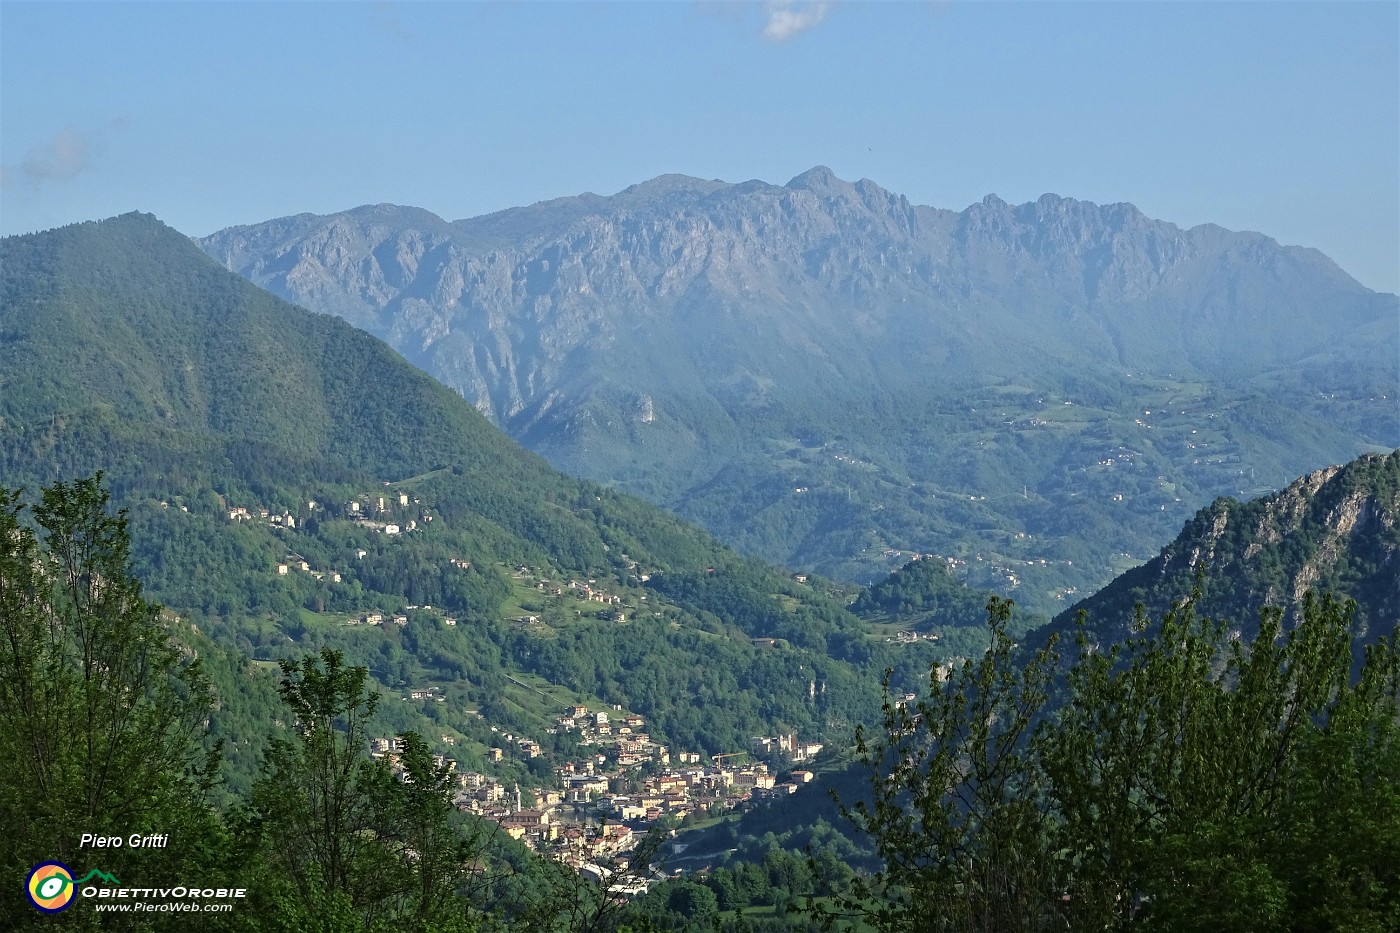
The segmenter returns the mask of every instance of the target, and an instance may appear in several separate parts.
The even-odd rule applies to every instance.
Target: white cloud
[[[819,25],[826,17],[833,4],[827,0],[799,4],[795,4],[788,0],[773,0],[766,5],[767,21],[762,31],[763,38],[776,43],[784,42]]]

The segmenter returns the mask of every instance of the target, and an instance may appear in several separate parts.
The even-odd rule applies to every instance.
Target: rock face
[[[1087,612],[1091,626],[1121,636],[1135,604],[1142,603],[1152,617],[1158,616],[1192,592],[1198,570],[1204,575],[1204,589],[1198,608],[1202,614],[1250,625],[1262,605],[1282,607],[1289,621],[1296,621],[1304,594],[1311,590],[1329,592],[1358,601],[1356,628],[1360,637],[1388,635],[1400,621],[1400,453],[1365,456],[1349,464],[1312,472],[1275,494],[1247,503],[1222,498],[1200,512],[1155,559],[1129,572],[1055,621],[1058,626],[1067,628],[1080,608]]]
[[[301,216],[221,231],[199,244],[227,266],[275,293],[358,324],[403,349],[507,427],[524,414],[537,416],[554,389],[579,381],[578,362],[593,362],[592,378],[612,382],[607,369],[641,355],[662,358],[668,381],[695,381],[708,390],[743,371],[789,385],[855,371],[885,379],[1009,375],[1086,358],[1117,367],[1177,370],[1233,379],[1290,361],[1395,311],[1394,300],[1369,293],[1318,253],[1208,226],[1188,230],[1147,218],[1129,204],[1097,205],[1049,195],[1016,207],[991,196],[959,213],[914,206],[866,179],[850,185],[820,166],[781,186],[753,182],[737,185],[666,175],[607,198],[583,195],[450,224],[424,211],[381,204],[326,217]]]
[[[608,197],[585,194],[450,223],[422,210],[380,204],[325,217],[302,215],[222,231],[197,242],[215,259],[278,295],[368,329],[464,396],[513,436],[568,471],[619,483],[696,518],[731,541],[776,560],[850,576],[874,576],[884,549],[949,550],[949,535],[921,532],[895,515],[931,506],[898,492],[934,480],[988,500],[1043,487],[1047,476],[1082,457],[1038,448],[1041,473],[1028,468],[955,464],[970,438],[929,411],[932,406],[986,414],[994,404],[967,391],[1010,386],[1129,415],[1127,380],[1150,376],[1230,388],[1249,384],[1284,408],[1275,384],[1284,372],[1301,398],[1338,390],[1336,372],[1365,374],[1340,387],[1349,404],[1393,390],[1400,335],[1396,298],[1367,291],[1318,252],[1210,226],[1185,229],[1146,217],[1130,204],[1098,205],[1051,195],[1017,206],[990,196],[960,212],[918,206],[868,180],[848,184],[819,166],[781,185],[662,176]],[[1302,449],[1241,464],[1266,486],[1377,444],[1400,444],[1393,416],[1363,404],[1327,414]],[[783,452],[803,437],[886,471],[881,492],[842,491]],[[1234,487],[1196,480],[1184,488],[1201,499],[1176,501],[1149,534],[1168,535],[1195,506]],[[781,498],[804,486],[827,494],[772,513]],[[992,523],[1027,528],[1026,517],[1006,513]],[[1184,477],[1164,467],[1165,480],[1180,487]]]

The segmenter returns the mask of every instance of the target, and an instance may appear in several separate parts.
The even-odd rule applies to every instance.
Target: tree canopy
[[[166,835],[170,842],[163,848],[113,848],[103,853],[103,869],[118,877],[142,878],[201,864],[203,840],[220,836],[204,800],[217,771],[218,754],[203,750],[204,722],[212,707],[212,696],[200,663],[176,640],[176,622],[142,597],[140,584],[129,574],[129,540],[123,515],[108,515],[108,498],[99,476],[49,487],[33,510],[34,527],[23,519],[18,494],[0,489],[0,762],[0,875],[21,880],[33,866],[44,861],[77,862],[90,856],[79,852],[82,832],[95,836]],[[40,917],[26,901],[18,883],[0,888],[0,925],[18,929]]]
[[[1197,617],[1189,600],[1154,625],[1139,611],[1130,640],[1108,647],[1082,636],[1067,666],[1055,641],[1022,659],[1005,631],[1009,607],[995,599],[990,607],[991,649],[914,702],[886,701],[883,730],[860,744],[873,794],[846,811],[872,837],[884,862],[883,870],[859,886],[847,905],[878,929],[891,931],[1104,929],[1249,930],[1395,929],[1400,920],[1400,663],[1392,638],[1369,646],[1353,677],[1350,605],[1329,597],[1307,598],[1299,625],[1285,632],[1279,610],[1264,610],[1256,638],[1241,638],[1235,625]]]

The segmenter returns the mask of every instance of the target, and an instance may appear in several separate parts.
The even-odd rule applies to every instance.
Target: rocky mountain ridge
[[[221,263],[282,297],[362,326],[460,393],[514,437],[567,471],[623,486],[700,521],[726,539],[772,560],[868,581],[899,560],[885,551],[956,553],[972,525],[970,558],[982,551],[998,569],[978,584],[1006,583],[1016,559],[1046,556],[1008,546],[1002,537],[1033,533],[1038,521],[1009,498],[1079,510],[1063,473],[1087,470],[1119,447],[1135,450],[1172,496],[1139,504],[1143,529],[1105,547],[1094,576],[1037,581],[1038,591],[1103,584],[1129,557],[1144,558],[1193,511],[1218,494],[1254,494],[1372,448],[1400,444],[1392,401],[1400,385],[1400,318],[1395,297],[1369,292],[1318,252],[1208,225],[1186,229],[1147,217],[1130,204],[1099,205],[1051,195],[1017,206],[990,196],[960,212],[920,206],[867,180],[847,183],[819,166],[782,185],[661,176],[608,197],[586,194],[451,222],[415,208],[368,206],[325,217],[303,215],[222,231],[197,242]],[[1244,412],[1203,459],[1184,421],[1171,441],[1142,436],[1135,421],[1175,398],[1185,419]],[[1006,425],[1044,427],[1048,405],[1088,412],[1054,438],[988,438]],[[930,501],[940,489],[984,504],[969,518]]]
[[[418,359],[503,424],[539,402],[564,378],[564,362],[573,348],[615,346],[621,330],[667,326],[701,337],[690,318],[726,314],[816,361],[852,338],[900,364],[899,343],[927,352],[969,338],[980,323],[989,331],[977,342],[1008,341],[1009,357],[1049,338],[1065,353],[1090,352],[1121,367],[1181,367],[1216,377],[1251,374],[1313,348],[1339,326],[1361,326],[1381,315],[1387,303],[1348,278],[1320,253],[1206,225],[1187,230],[1146,217],[1130,204],[1098,205],[1050,195],[1017,207],[991,196],[959,213],[914,205],[867,180],[849,184],[818,167],[780,187],[759,182],[732,185],[667,175],[607,198],[585,195],[450,223],[419,209],[377,205],[326,217],[303,215],[254,227],[230,228],[198,242],[210,255],[266,288],[313,308],[331,311],[413,350]],[[1169,336],[1154,322],[1169,301],[1196,306]],[[1269,282],[1278,286],[1266,307],[1239,300],[1240,290]],[[964,361],[944,353],[944,375],[960,375],[987,355],[977,352]],[[1289,331],[1257,340],[1258,330],[1283,317],[1293,322]],[[995,367],[1006,375],[1025,372],[1020,361]],[[1020,299],[1021,313],[992,315]],[[782,371],[772,364],[755,368],[761,377]],[[1025,298],[1035,292],[1039,323]]]
[[[1400,450],[1387,455],[1368,455],[1345,465],[1326,468],[1305,475],[1278,492],[1247,503],[1222,498],[1201,511],[1155,559],[1127,573],[1056,620],[1055,625],[1066,627],[1081,608],[1092,624],[1108,625],[1110,634],[1121,635],[1136,603],[1142,603],[1150,617],[1157,617],[1190,594],[1199,570],[1205,582],[1197,610],[1208,617],[1247,620],[1264,605],[1282,608],[1290,622],[1296,622],[1303,598],[1309,590],[1334,592],[1358,601],[1356,626],[1359,637],[1387,635],[1400,619]]]

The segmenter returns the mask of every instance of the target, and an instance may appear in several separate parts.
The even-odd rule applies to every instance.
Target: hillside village
[[[798,792],[815,777],[813,772],[797,766],[814,758],[824,747],[791,734],[752,737],[749,748],[706,758],[698,751],[675,751],[650,737],[643,717],[616,706],[599,709],[576,703],[559,709],[545,732],[573,739],[580,754],[561,757],[535,739],[488,724],[491,744],[483,749],[486,766],[548,760],[552,780],[525,787],[516,780],[462,767],[457,752],[459,735],[441,733],[433,761],[456,775],[456,807],[496,823],[504,833],[589,875],[606,871],[600,864],[627,855],[654,825],[668,828]],[[505,618],[526,628],[542,628],[583,614],[621,624],[648,606],[644,586],[654,575],[624,554],[619,555],[627,585],[595,578],[579,579],[519,563],[500,567],[515,586],[513,605],[523,610]],[[433,511],[409,493],[391,490],[384,495],[363,494],[334,505],[308,500],[299,512],[230,504],[224,513],[231,522],[258,522],[289,532],[305,530],[309,520],[340,520],[390,538],[414,533],[435,520]],[[341,625],[389,628],[428,623],[455,628],[459,619],[433,606],[405,605],[397,611],[374,609],[342,614]],[[294,539],[288,536],[289,554],[272,571],[278,576],[302,574],[334,583],[348,582],[350,571],[315,566],[292,551]],[[399,738],[386,736],[371,740],[371,757],[387,761],[401,777]],[[440,686],[423,683],[403,691],[403,701],[442,704],[449,700]],[[452,570],[467,572],[473,563],[461,556],[446,559]],[[781,640],[755,638],[756,646],[776,648]],[[346,556],[362,562],[369,552],[357,547]],[[484,720],[481,712],[467,709],[460,714]]]
[[[643,717],[574,705],[561,710],[554,730],[579,733],[579,744],[594,749],[593,753],[559,763],[552,769],[556,785],[525,788],[473,770],[457,773],[454,803],[459,809],[494,822],[509,836],[588,875],[606,871],[598,864],[629,853],[653,826],[673,829],[689,819],[715,815],[798,792],[815,778],[814,771],[792,766],[812,759],[824,748],[820,743],[800,741],[795,735],[754,736],[747,751],[717,755],[704,764],[700,752],[673,752],[649,738]],[[490,759],[500,761],[507,753],[532,760],[545,753],[537,741],[502,733]],[[396,737],[373,738],[370,753],[398,770],[400,743]],[[459,765],[449,754],[435,753],[434,764],[456,773]],[[456,744],[451,736],[443,736],[444,744]]]
[[[428,509],[420,509],[421,500],[403,491],[391,491],[389,495],[361,495],[342,503],[329,504],[311,500],[305,501],[304,507],[298,506],[298,514],[294,515],[290,509],[274,509],[227,504],[225,514],[230,522],[258,521],[275,528],[295,530],[309,520],[342,518],[367,530],[392,536],[415,531],[422,524],[432,523],[434,516]]]

